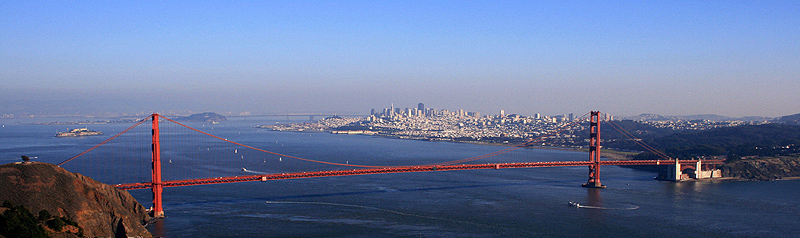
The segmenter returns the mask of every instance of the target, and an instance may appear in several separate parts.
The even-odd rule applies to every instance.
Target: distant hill
[[[686,121],[698,120],[721,121],[764,121],[771,120],[772,118],[757,116],[750,116],[738,118],[720,115],[714,114],[700,114],[696,115],[674,116],[667,116],[655,114],[641,114],[637,116],[628,117],[622,118],[625,119],[639,121],[677,121],[681,120]]]
[[[684,158],[695,156],[727,156],[731,157],[758,156],[769,156],[784,155],[800,153],[800,126],[773,123],[760,125],[746,125],[712,129],[700,131],[687,131],[645,140],[646,143],[664,152],[673,157]]]
[[[780,123],[794,125],[800,125],[800,114],[793,114],[795,115],[790,115],[781,117],[775,120],[775,122]]]
[[[665,116],[657,114],[641,114],[637,116],[625,117],[621,119],[627,120],[640,121],[662,121],[677,120],[682,119],[677,117],[671,116]]]
[[[175,120],[182,121],[203,122],[216,122],[227,121],[227,118],[221,115],[211,112],[203,112],[205,113],[193,114],[192,115],[185,117],[180,117],[175,119]]]
[[[633,134],[637,139],[648,139],[660,137],[677,133],[678,131],[668,128],[659,128],[639,121],[631,120],[620,120],[618,121],[613,121],[613,126],[606,122],[601,123],[600,131],[605,144],[604,146],[617,147],[607,143],[619,140],[625,140],[629,138],[615,129],[615,125],[619,127],[623,130]],[[588,139],[589,131],[588,127],[572,133],[582,139],[578,141],[583,141],[583,139]]]

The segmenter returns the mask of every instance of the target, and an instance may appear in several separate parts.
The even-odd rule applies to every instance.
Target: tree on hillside
[[[27,156],[24,155],[22,156],[21,157],[24,163],[25,162],[29,162],[30,160],[31,159]]]

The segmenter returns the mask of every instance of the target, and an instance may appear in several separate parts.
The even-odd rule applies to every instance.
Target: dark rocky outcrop
[[[101,183],[83,175],[69,172],[52,164],[34,162],[30,163],[16,163],[0,165],[0,201],[9,201],[14,204],[23,205],[32,211],[46,210],[54,216],[67,218],[75,222],[84,229],[84,236],[89,237],[153,237],[142,225],[150,218],[144,207],[140,204],[127,192],[106,184]]]
[[[730,177],[742,179],[757,180],[770,180],[781,179],[789,177],[800,177],[800,158],[782,157],[775,158],[743,159],[727,163],[720,167],[723,177]]]

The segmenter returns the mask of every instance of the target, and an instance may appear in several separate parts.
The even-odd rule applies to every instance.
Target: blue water
[[[154,234],[167,237],[368,237],[631,237],[793,237],[800,232],[800,181],[708,181],[675,183],[652,180],[656,173],[605,165],[601,170],[601,180],[608,189],[587,189],[580,186],[589,175],[586,167],[573,167],[461,171],[391,174],[287,180],[166,188],[164,192],[164,207],[167,217],[148,227]],[[192,124],[200,129],[225,138],[268,150],[300,157],[342,163],[381,165],[422,164],[461,159],[497,151],[504,147],[440,142],[430,142],[320,133],[276,132],[254,128],[253,125],[275,123],[276,119],[249,118],[232,120],[215,125]],[[163,147],[165,159],[175,163],[165,163],[165,177],[234,175],[243,173],[241,167],[257,171],[277,172],[330,167],[296,162],[232,147],[216,152],[214,157],[201,155],[205,148],[210,154],[213,143],[201,141]],[[90,129],[104,131],[105,136],[74,138],[54,138],[55,132],[76,126],[28,125],[6,121],[0,131],[0,163],[19,161],[19,155],[37,156],[35,160],[56,163],[72,156],[130,126],[121,124],[87,125]],[[96,173],[97,180],[112,183],[121,177],[132,175],[134,180],[148,179],[147,167],[125,164],[123,170],[113,170],[117,162],[82,164],[80,159],[69,163],[78,173]],[[585,160],[588,156],[584,153],[557,150],[521,149],[486,162],[515,161]],[[124,147],[141,141],[128,139],[114,153],[99,151],[99,158],[149,155],[145,152]],[[150,191],[133,189],[132,194],[145,206],[151,206]],[[181,131],[162,135],[163,141],[181,137]],[[566,206],[571,200],[587,206],[582,208]],[[150,133],[146,127],[131,133]],[[177,172],[191,167],[191,174]],[[98,173],[96,168],[107,172]]]

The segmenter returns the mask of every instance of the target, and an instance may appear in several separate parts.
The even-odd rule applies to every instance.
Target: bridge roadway
[[[508,163],[468,164],[450,165],[397,166],[381,168],[343,170],[320,171],[306,172],[282,173],[254,175],[220,177],[196,179],[162,181],[162,187],[175,187],[242,182],[261,181],[285,179],[293,179],[319,177],[346,176],[391,173],[425,172],[462,170],[487,169],[526,168],[545,167],[582,166],[588,166],[593,163],[589,161],[554,161],[550,162]],[[676,160],[620,160],[616,161],[601,161],[601,165],[667,165],[674,164]],[[153,187],[153,182],[142,182],[138,183],[118,184],[114,186],[123,190],[148,189]],[[721,164],[724,160],[702,160],[702,164]],[[696,163],[698,160],[678,160],[682,164]]]

